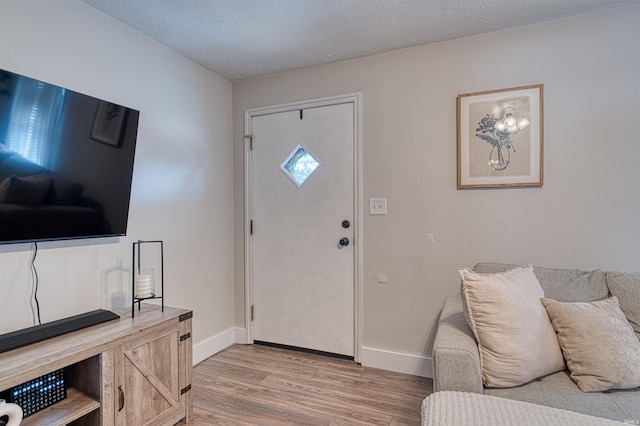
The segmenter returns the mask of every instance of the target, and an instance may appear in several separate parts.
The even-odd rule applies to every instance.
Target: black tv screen
[[[136,110],[50,84],[5,70],[0,69],[0,243],[32,242],[65,239],[126,235],[139,114]]]

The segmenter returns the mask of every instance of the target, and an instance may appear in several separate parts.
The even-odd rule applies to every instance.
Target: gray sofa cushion
[[[630,324],[636,333],[636,335],[640,340],[640,273],[631,273],[612,271],[607,271],[606,276],[606,281],[612,296],[616,296],[619,300],[620,306]]]
[[[638,390],[586,393],[581,391],[571,379],[567,370],[549,375],[518,387],[507,389],[484,389],[484,394],[529,402],[569,410],[620,421],[631,421],[637,419],[640,414],[640,394]]]
[[[605,272],[600,270],[589,271],[574,269],[557,269],[534,267],[534,273],[538,279],[546,297],[552,299],[562,302],[589,302],[603,299],[609,296],[609,289],[605,277]],[[495,263],[479,263],[474,266],[474,270],[481,273],[491,273],[502,272],[522,265],[515,265]]]
[[[640,389],[607,391],[605,393],[625,414],[623,421],[630,424],[640,424]]]

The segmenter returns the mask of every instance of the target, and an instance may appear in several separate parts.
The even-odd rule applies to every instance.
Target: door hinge
[[[252,220],[250,220],[250,235],[253,235],[254,233],[254,221]]]
[[[254,305],[251,305],[250,312],[250,317],[251,321],[254,321],[255,315]]]
[[[244,138],[248,138],[249,140],[249,148],[252,152],[253,148],[253,135],[251,134],[247,135],[244,135]]]
[[[179,341],[182,342],[191,338],[191,332],[187,332],[186,334],[182,335],[179,337]]]
[[[190,391],[192,386],[190,383],[189,385],[188,385],[180,390],[180,395],[182,395]]]

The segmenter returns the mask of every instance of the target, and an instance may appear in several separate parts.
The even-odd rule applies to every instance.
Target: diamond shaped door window
[[[319,165],[319,162],[300,144],[298,144],[288,157],[284,161],[280,166],[280,168],[298,188],[312,175]]]

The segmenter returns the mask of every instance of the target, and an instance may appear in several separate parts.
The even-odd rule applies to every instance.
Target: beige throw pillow
[[[485,386],[501,388],[518,386],[539,377],[565,369],[565,363],[555,333],[545,309],[541,302],[544,293],[530,265],[495,274],[481,274],[468,269],[459,270],[462,281],[462,296],[465,307],[465,315],[478,343],[482,368],[482,378]]]
[[[573,379],[581,390],[585,392],[605,391],[611,389],[627,389],[640,387],[640,344],[619,306],[618,298],[614,297],[594,302],[559,302],[549,299],[541,299],[557,332],[559,341]]]

